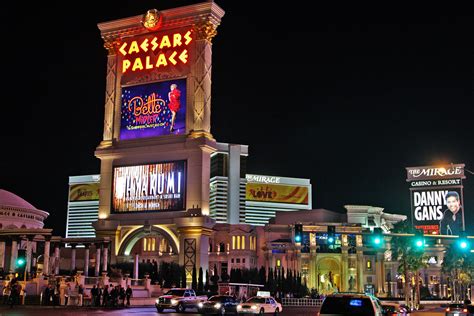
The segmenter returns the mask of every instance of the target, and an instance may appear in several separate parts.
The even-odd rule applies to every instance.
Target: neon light
[[[187,64],[189,59],[189,49],[186,47],[193,41],[192,32],[193,31],[189,30],[184,33],[180,32],[166,34],[160,37],[155,36],[123,43],[119,49],[120,54],[124,57],[122,64],[122,73],[129,71],[138,71],[170,66],[176,66],[180,64]],[[154,54],[149,53],[154,52]]]

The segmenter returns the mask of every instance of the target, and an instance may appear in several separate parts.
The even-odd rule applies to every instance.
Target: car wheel
[[[157,307],[157,311],[158,313],[162,313],[164,309],[160,307]]]
[[[259,314],[260,315],[264,315],[264,308],[261,308]]]
[[[219,315],[225,315],[226,313],[224,306],[223,308],[222,306],[219,312]]]
[[[279,310],[277,307],[274,312],[274,315],[277,316],[279,312]]]
[[[176,308],[176,311],[179,313],[181,313],[185,311],[185,308],[183,304],[181,303],[179,303]]]

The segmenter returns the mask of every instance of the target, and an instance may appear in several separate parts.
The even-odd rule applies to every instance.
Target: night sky
[[[473,36],[474,16],[457,16],[408,10],[401,14],[390,8],[342,8],[342,3],[332,8],[306,8],[301,1],[298,7],[265,6],[263,1],[216,1],[226,12],[213,43],[212,96],[212,133],[218,141],[249,145],[248,173],[310,178],[313,186],[313,207],[343,212],[345,204],[360,204],[384,207],[387,212],[410,215],[410,200],[405,167],[445,163],[465,163],[467,168],[474,171]],[[142,14],[152,7],[160,10],[200,1],[106,1],[82,2],[75,6],[69,1],[36,2],[27,6],[20,2],[17,8],[2,11],[2,75],[3,79],[1,124],[0,187],[21,196],[38,208],[51,213],[45,225],[64,237],[66,220],[69,175],[99,174],[100,161],[94,157],[94,149],[102,140],[105,91],[106,54],[96,23]],[[474,175],[466,173],[464,201],[468,229],[474,225]]]

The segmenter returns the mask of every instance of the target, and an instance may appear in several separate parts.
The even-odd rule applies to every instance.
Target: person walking
[[[125,292],[127,303],[126,303],[128,308],[130,305],[130,298],[132,297],[133,293],[133,291],[130,285],[128,285],[126,290]]]

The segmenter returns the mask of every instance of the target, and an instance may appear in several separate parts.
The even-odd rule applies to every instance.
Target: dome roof
[[[1,189],[0,190],[0,205],[3,206],[7,206],[17,208],[35,210],[37,209],[32,205],[22,198],[8,191]]]

